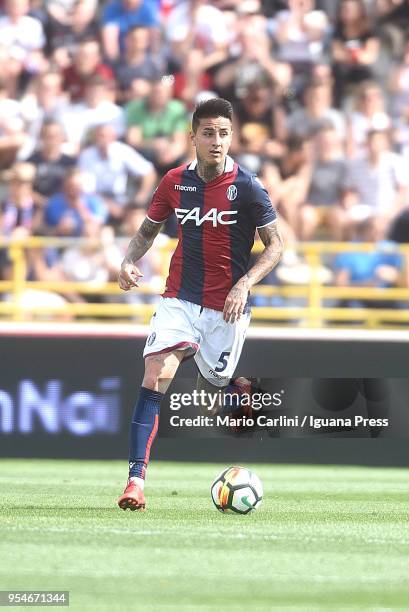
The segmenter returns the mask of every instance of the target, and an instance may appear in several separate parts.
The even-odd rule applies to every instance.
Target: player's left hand
[[[246,279],[240,279],[232,288],[226,298],[223,313],[223,319],[228,323],[233,323],[239,319],[243,313],[248,297],[249,287]]]

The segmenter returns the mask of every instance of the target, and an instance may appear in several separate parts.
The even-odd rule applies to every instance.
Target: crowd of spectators
[[[40,280],[52,278],[101,282],[115,278],[122,256],[116,238],[130,236],[142,218],[157,184],[164,172],[194,157],[188,136],[191,114],[198,101],[218,95],[230,99],[235,109],[232,155],[239,163],[260,176],[279,212],[288,251],[299,241],[324,240],[359,241],[369,238],[379,244],[409,243],[409,8],[406,0],[106,0],[0,0],[0,237],[65,236],[101,239],[101,249],[77,247],[66,251],[27,251],[27,277]],[[334,283],[391,286],[402,282],[404,263],[402,257],[372,257],[363,274],[351,245],[351,253],[327,262]],[[153,249],[142,264],[155,284],[161,269],[157,252]],[[0,250],[0,279],[10,278],[12,265],[5,247]],[[175,236],[175,221],[170,219],[160,240]],[[294,265],[298,260],[286,257],[283,265]],[[279,282],[274,274],[266,282]]]

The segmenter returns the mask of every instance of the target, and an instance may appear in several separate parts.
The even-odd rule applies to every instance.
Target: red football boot
[[[128,508],[132,511],[138,510],[145,511],[145,500],[143,491],[140,487],[136,482],[132,480],[128,482],[123,494],[120,497],[117,502],[119,507],[125,510]]]

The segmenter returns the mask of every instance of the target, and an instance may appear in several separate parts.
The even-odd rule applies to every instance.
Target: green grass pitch
[[[146,490],[148,509],[145,513],[121,511],[114,502],[123,488],[126,474],[126,462],[41,461],[1,460],[0,468],[0,590],[70,590],[70,610],[153,610],[309,610],[409,610],[409,470],[336,467],[249,465],[262,479],[265,491],[262,509],[248,516],[222,515],[212,505],[209,490],[211,482],[224,465],[160,463],[151,462]]]

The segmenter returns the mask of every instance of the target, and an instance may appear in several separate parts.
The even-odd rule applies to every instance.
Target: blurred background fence
[[[409,288],[405,286],[406,266],[401,267],[401,287],[336,286],[331,271],[324,264],[339,254],[351,252],[351,244],[334,242],[304,242],[294,245],[294,253],[302,255],[305,263],[291,262],[278,268],[278,273],[273,284],[261,284],[252,289],[253,324],[272,324],[284,326],[317,327],[328,325],[358,324],[370,328],[382,327],[389,328],[409,323]],[[90,281],[42,280],[31,280],[28,271],[30,264],[30,254],[50,250],[61,253],[69,249],[90,249],[94,251],[105,248],[100,242],[83,238],[31,237],[24,240],[10,240],[0,239],[0,248],[8,249],[11,264],[9,280],[0,281],[0,317],[17,321],[53,319],[62,321],[77,320],[131,320],[147,324],[154,311],[158,292],[164,288],[169,260],[175,246],[175,240],[169,240],[157,249],[162,268],[162,275],[158,275],[153,285],[142,281],[141,286],[126,297],[115,281],[109,282],[97,279]],[[409,246],[398,246],[388,243],[383,246],[384,252],[398,254],[406,261]],[[375,247],[372,243],[353,244],[354,253],[372,254]],[[253,251],[256,255],[262,248],[261,242],[257,242]]]

